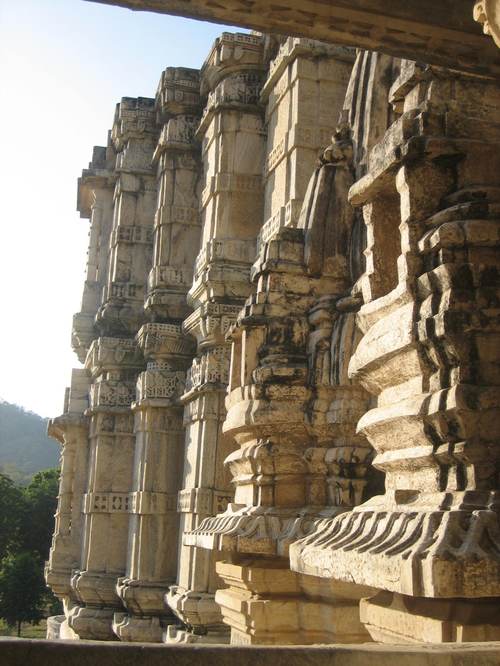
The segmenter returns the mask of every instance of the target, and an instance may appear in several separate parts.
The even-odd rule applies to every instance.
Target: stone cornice
[[[244,3],[233,0],[220,4],[202,0],[93,0],[108,4],[118,5],[140,10],[146,10],[242,26],[267,33],[290,34],[343,45],[377,51],[398,57],[416,60],[500,78],[500,52],[494,42],[481,34],[481,27],[473,21],[473,0],[415,0],[406,3],[383,0],[332,0],[328,2],[317,0],[293,0],[288,6],[281,8],[263,0],[254,0]]]

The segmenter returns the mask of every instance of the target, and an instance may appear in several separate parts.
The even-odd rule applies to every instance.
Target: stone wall
[[[200,70],[169,66],[162,74],[155,99],[121,99],[106,147],[97,147],[78,184],[80,216],[90,219],[88,265],[81,310],[74,318],[72,342],[84,369],[74,370],[64,413],[50,423],[50,432],[62,445],[62,473],[54,538],[46,573],[48,583],[65,604],[59,637],[131,641],[278,644],[487,641],[500,639],[500,530],[498,514],[499,372],[498,295],[500,92],[494,80],[301,38],[223,32]]]

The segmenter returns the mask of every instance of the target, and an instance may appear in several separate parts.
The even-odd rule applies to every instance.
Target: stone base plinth
[[[61,625],[66,622],[65,615],[57,615],[55,616],[51,616],[47,618],[47,627],[46,636],[47,640],[55,640],[60,639]]]
[[[58,638],[62,640],[79,640],[80,638],[71,628],[68,623],[68,621],[66,618],[61,624],[59,628],[59,633]]]
[[[288,569],[286,560],[256,559],[236,564],[225,562],[217,562],[217,572],[230,588],[217,591],[215,599],[221,608],[224,622],[231,627],[231,644],[290,645],[300,645],[324,643],[352,643],[369,641],[370,637],[359,619],[359,605],[357,601],[344,598],[336,600],[310,599],[303,594],[301,577]]]
[[[108,608],[98,608],[79,606],[74,606],[71,610],[67,622],[69,631],[73,632],[75,636],[81,639],[96,640],[117,640],[112,628],[113,620],[113,616],[116,609]],[[61,633],[61,638],[66,638]],[[67,637],[72,638],[72,636]]]
[[[165,596],[165,602],[182,622],[190,626],[197,627],[206,627],[222,625],[222,619],[220,609],[215,602],[214,594],[185,589],[179,586],[171,586],[168,592]]]
[[[374,641],[385,643],[431,643],[500,641],[500,602],[498,598],[472,600],[462,599],[435,599],[415,598],[387,592],[381,592],[374,597],[360,601],[360,617]]]
[[[162,642],[164,631],[170,621],[174,621],[171,615],[165,618],[157,616],[147,617],[142,617],[126,614],[128,613],[115,613],[113,621],[113,630],[115,634],[121,641],[130,642],[149,642],[158,643]]]
[[[169,625],[163,635],[163,642],[169,644],[177,644],[181,643],[186,644],[207,644],[218,645],[229,644],[230,640],[230,629],[224,626],[212,629],[208,629],[206,633],[202,634],[196,633],[192,630],[173,625]]]
[[[171,586],[165,597],[165,602],[180,620],[183,627],[170,625],[164,635],[164,642],[169,643],[195,643],[224,644],[229,643],[229,630],[223,623],[220,608],[215,601],[214,594],[185,589],[180,586]]]

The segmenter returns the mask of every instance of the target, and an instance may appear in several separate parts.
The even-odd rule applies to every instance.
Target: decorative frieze
[[[147,370],[139,375],[137,382],[137,400],[141,401],[149,399],[158,400],[165,400],[175,398],[182,394],[184,390],[185,376],[185,372],[181,371],[173,371],[172,366],[168,363],[153,362],[148,364]]]
[[[107,371],[119,369],[122,370],[134,370],[140,368],[144,362],[134,339],[128,338],[118,338],[102,336],[94,340],[89,350],[85,363],[86,368],[94,378]]]
[[[193,488],[180,491],[178,495],[178,499],[177,510],[181,513],[187,513],[205,514],[209,515],[219,513],[227,508],[228,503],[232,501],[232,494],[225,491],[219,491],[208,488]]]
[[[137,334],[136,338],[138,346],[142,349],[145,357],[158,359],[167,358],[170,356],[180,356],[188,358],[192,355],[193,347],[192,341],[183,334],[181,325],[174,323],[148,323],[143,325]],[[158,369],[160,368],[154,365],[150,361],[147,368]]]
[[[101,408],[124,408],[128,409],[135,396],[135,387],[134,382],[130,382],[117,380],[99,380],[92,384],[90,388],[89,399],[89,406],[92,411]]]
[[[151,228],[139,227],[131,225],[122,225],[119,227],[114,229],[111,234],[110,243],[113,247],[117,242],[127,242],[135,244],[138,243],[144,243],[151,244],[153,237],[153,229]]]
[[[165,225],[171,223],[177,223],[189,225],[197,223],[199,214],[198,208],[177,206],[162,206],[157,212],[155,219],[158,226]]]
[[[180,67],[167,67],[162,73],[160,79],[156,95],[157,120],[164,123],[172,114],[181,113],[185,113],[191,110],[198,110],[200,106],[200,89],[199,74],[198,70]]]
[[[226,346],[213,347],[194,359],[187,373],[186,382],[186,391],[189,392],[195,389],[198,389],[206,384],[210,384],[227,385],[229,378],[230,347]]]
[[[138,491],[127,493],[88,493],[83,496],[83,513],[87,514],[94,513],[125,513],[145,515],[151,514],[152,515],[171,513],[175,513],[176,509],[176,496],[162,493]]]

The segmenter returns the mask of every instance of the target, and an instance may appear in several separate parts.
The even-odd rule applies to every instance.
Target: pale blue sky
[[[154,96],[161,71],[168,66],[200,67],[215,37],[225,29],[235,29],[158,14],[137,12],[78,0],[0,0],[0,72],[1,92],[0,115],[0,200],[1,204],[0,275],[0,397],[45,416],[56,416],[62,411],[64,388],[69,382],[71,368],[79,365],[70,348],[71,315],[79,310],[87,243],[88,221],[80,219],[75,210],[77,178],[90,159],[93,145],[103,145],[113,118],[115,103],[123,96]]]

